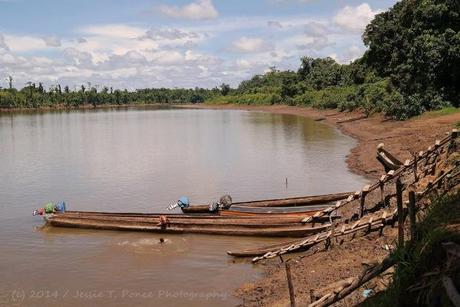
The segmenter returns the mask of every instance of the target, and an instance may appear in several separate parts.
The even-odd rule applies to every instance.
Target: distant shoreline
[[[45,111],[49,111],[81,110],[101,109],[120,108],[141,107],[168,106],[175,107],[183,104],[177,104],[155,103],[143,103],[141,104],[107,104],[99,105],[95,107],[89,104],[84,105],[74,106],[58,105],[50,107],[26,108],[0,108],[0,113],[20,112],[24,111],[25,112],[33,112],[35,111],[40,112]]]

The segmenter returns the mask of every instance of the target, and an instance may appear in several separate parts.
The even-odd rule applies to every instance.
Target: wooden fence
[[[404,246],[404,224],[407,216],[409,216],[409,231],[411,240],[416,239],[416,212],[421,208],[421,200],[433,193],[445,192],[458,185],[460,177],[460,160],[455,161],[448,170],[442,170],[434,180],[428,182],[421,191],[416,192],[415,183],[429,175],[435,175],[437,165],[447,161],[451,153],[458,150],[456,140],[459,132],[454,128],[444,139],[438,140],[424,152],[414,154],[412,160],[407,160],[402,164],[397,163],[398,168],[390,170],[372,185],[367,185],[349,196],[346,201],[338,201],[335,206],[329,207],[302,221],[306,223],[314,223],[329,216],[330,226],[328,231],[322,232],[291,243],[252,259],[255,262],[289,253],[309,248],[321,242],[325,242],[327,247],[332,243],[331,239],[364,231],[364,235],[376,230],[383,231],[384,227],[398,223],[398,242],[399,246]],[[344,298],[367,282],[385,271],[396,263],[393,257],[388,256],[382,262],[369,266],[358,276],[339,281],[320,289],[310,291],[311,302],[310,306],[328,306]],[[358,209],[358,220],[349,223],[350,219],[340,221],[342,225],[336,224],[331,217],[338,210],[346,206]],[[289,287],[291,306],[295,306],[295,296],[291,278],[291,265],[286,261],[286,270]],[[373,202],[371,207],[366,201],[368,195],[374,191],[380,194],[377,202]],[[390,199],[396,198],[396,208],[390,208]],[[404,190],[408,190],[408,200],[403,203],[403,194]],[[385,151],[385,155],[391,157],[388,163],[397,160]],[[379,150],[383,150],[383,144],[379,146]],[[354,207],[353,204],[360,204]],[[394,190],[394,195],[390,192]]]
[[[394,225],[398,218],[402,228],[403,215],[398,215],[398,209],[403,211],[402,193],[410,186],[429,175],[434,175],[438,163],[443,161],[442,154],[445,153],[444,158],[447,158],[451,152],[456,150],[456,140],[458,136],[458,131],[454,128],[443,140],[436,140],[434,146],[430,146],[426,152],[420,152],[414,156],[412,160],[406,160],[402,166],[396,170],[391,170],[381,177],[378,181],[371,185],[364,186],[361,191],[358,191],[348,197],[346,201],[338,201],[335,206],[329,207],[303,220],[304,223],[313,223],[328,216],[330,217],[331,225],[329,230],[291,243],[287,245],[268,252],[260,256],[253,258],[253,262],[276,257],[284,254],[306,249],[314,245],[324,241],[329,242],[333,238],[357,232],[364,229],[368,229],[367,233],[376,229],[382,229],[388,225]],[[343,223],[341,227],[333,221],[331,217],[337,210],[342,209],[346,206],[351,206],[357,202],[359,203],[359,219],[355,222],[351,224],[347,224]],[[424,197],[427,193],[440,185],[446,179],[450,179],[458,177],[458,171],[457,166],[443,173],[434,182],[429,182],[425,190],[418,193],[418,198]],[[379,202],[372,202],[372,206],[366,205],[367,196],[373,191],[380,193]],[[397,197],[397,208],[389,212],[385,209],[381,210],[382,207],[388,207],[389,198]],[[390,185],[395,185],[396,193],[387,195],[389,190],[393,189]],[[378,214],[364,214],[376,210]],[[402,242],[404,238],[398,238]]]
[[[398,227],[398,242],[399,246],[404,246],[404,224],[406,216],[409,215],[409,223],[410,241],[416,240],[416,212],[421,209],[422,204],[420,200],[431,193],[447,192],[453,186],[458,185],[458,179],[460,174],[458,167],[454,167],[442,173],[432,182],[430,182],[424,190],[417,193],[412,185],[409,191],[409,199],[406,203],[408,208],[402,208],[398,207],[396,213],[398,217],[400,227]],[[311,290],[310,293],[311,302],[310,307],[327,306],[339,301],[356,290],[375,277],[379,275],[397,263],[394,257],[390,255],[381,262],[368,267],[358,276],[345,279],[317,290]],[[453,290],[446,286],[450,298],[452,296]],[[458,296],[458,293],[454,293]]]

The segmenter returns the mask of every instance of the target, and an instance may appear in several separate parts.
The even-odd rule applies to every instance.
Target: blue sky
[[[142,0],[135,1],[121,0],[59,0],[0,0],[0,86],[6,86],[5,78],[12,74],[17,88],[29,81],[42,82],[48,87],[58,83],[73,87],[88,82],[100,86],[104,85],[131,89],[149,87],[213,87],[223,82],[235,85],[255,74],[264,73],[271,65],[281,69],[297,69],[302,56],[322,57],[329,56],[341,63],[347,63],[360,56],[366,50],[360,38],[364,27],[376,14],[394,5],[395,0],[369,0],[365,2],[353,0],[256,0],[247,1],[199,0],[162,1]]]

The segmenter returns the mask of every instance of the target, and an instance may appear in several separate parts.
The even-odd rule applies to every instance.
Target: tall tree
[[[408,108],[421,108],[421,111],[443,105],[442,101],[448,101],[454,105],[459,107],[460,99],[460,48],[460,5],[458,0],[402,0],[394,5],[390,10],[377,15],[373,21],[368,25],[363,35],[364,42],[369,48],[365,54],[363,59],[366,64],[382,75],[391,77],[392,82],[409,98],[406,102]]]

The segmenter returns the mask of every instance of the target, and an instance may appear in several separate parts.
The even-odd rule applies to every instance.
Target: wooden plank
[[[397,203],[398,223],[398,246],[403,248],[404,244],[404,223],[403,202],[402,196],[403,190],[403,185],[399,176],[396,181],[396,189]]]
[[[409,191],[409,202],[408,209],[409,213],[410,229],[411,240],[415,243],[416,235],[416,200],[415,189],[414,191],[413,189]]]
[[[295,307],[296,305],[295,300],[295,296],[294,287],[292,281],[291,270],[289,261],[286,261],[285,263],[285,267],[288,285],[289,294],[290,300],[290,305],[291,307]]]
[[[450,277],[444,275],[442,278],[442,282],[445,290],[450,300],[454,306],[460,306],[460,294],[458,293],[454,283]]]

